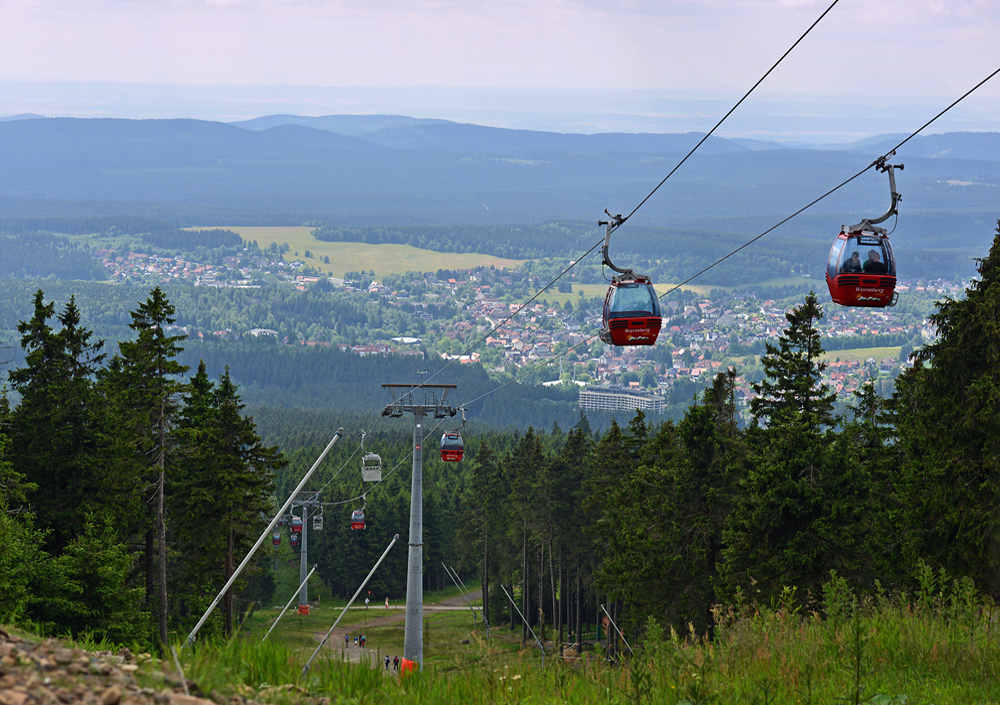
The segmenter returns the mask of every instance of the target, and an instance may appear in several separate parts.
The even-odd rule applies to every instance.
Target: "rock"
[[[122,692],[119,686],[113,685],[105,690],[102,694],[100,699],[101,705],[119,705],[122,697]]]
[[[58,664],[63,665],[71,663],[77,658],[76,650],[62,647],[58,647],[52,651],[52,659]]]
[[[215,705],[213,701],[193,696],[185,695],[181,693],[172,693],[170,700],[170,705]]]
[[[0,705],[25,705],[28,701],[28,697],[27,693],[11,689],[7,689],[3,690],[0,690]]]

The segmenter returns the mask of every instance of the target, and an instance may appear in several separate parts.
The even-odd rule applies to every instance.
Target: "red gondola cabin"
[[[275,546],[279,546],[281,543],[281,536],[280,532],[274,532],[272,536],[272,544]]]
[[[300,546],[300,534],[292,533],[290,536],[290,546],[294,548]]]
[[[464,443],[460,433],[457,431],[449,431],[442,435],[440,447],[441,459],[447,462],[461,461],[464,453]]]
[[[350,528],[353,530],[363,530],[366,528],[364,511],[359,509],[352,512]]]
[[[831,297],[834,302],[845,306],[862,307],[887,307],[895,304],[896,269],[892,248],[887,235],[880,233],[856,231],[852,232],[841,232],[830,250],[826,278]]]
[[[302,532],[302,522],[301,518],[297,517],[293,517],[291,521],[291,531],[293,534]]]
[[[886,162],[893,152],[876,160],[873,165],[880,171],[889,175],[891,202],[886,214],[874,219],[866,219],[855,225],[843,226],[829,253],[826,278],[832,300],[840,305],[858,307],[883,307],[895,305],[898,295],[895,291],[896,281],[896,265],[886,229],[876,226],[898,213],[897,206],[901,197],[896,190],[894,169],[904,169],[902,164],[894,165]]]
[[[662,323],[659,300],[650,279],[639,274],[629,277],[615,278],[608,290],[603,309],[603,327],[599,335],[603,342],[619,346],[652,345],[656,342]]]

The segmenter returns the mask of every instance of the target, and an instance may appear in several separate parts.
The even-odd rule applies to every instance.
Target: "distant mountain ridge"
[[[208,121],[50,118],[0,120],[0,203],[7,218],[62,215],[123,215],[153,217],[192,225],[285,224],[320,221],[347,226],[538,223],[561,219],[596,222],[606,209],[626,213],[642,201],[704,135],[700,134],[572,134],[508,129],[391,115],[306,117],[274,115],[232,124]],[[864,167],[903,138],[889,135],[834,148],[794,148],[761,141],[712,137],[643,206],[632,223],[660,227],[726,228],[728,232],[751,232],[792,213]],[[963,241],[997,218],[1000,201],[1000,133],[953,133],[915,137],[893,161],[907,164],[896,180],[903,198],[900,220],[922,243]],[[885,177],[871,170],[782,229],[787,235],[825,239],[831,227],[883,213],[889,200]]]
[[[337,115],[314,117],[275,115],[230,124],[252,130],[265,130],[284,125],[298,125],[354,137],[387,147],[402,149],[499,153],[529,150],[539,152],[559,152],[568,151],[582,153],[627,152],[680,153],[689,151],[704,135],[697,133],[663,134],[641,133],[605,133],[591,134],[563,133],[491,127],[436,119],[419,119],[402,116],[382,115],[363,116]],[[759,145],[753,140],[728,140],[712,137],[701,148],[707,153],[726,153],[746,150]],[[759,142],[760,149],[771,143]]]

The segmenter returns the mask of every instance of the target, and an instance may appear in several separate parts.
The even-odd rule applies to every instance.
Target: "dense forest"
[[[0,279],[9,278],[31,278],[52,276],[67,279],[95,280],[104,278],[105,274],[102,265],[94,260],[87,248],[74,243],[67,238],[53,235],[45,232],[5,234],[0,230],[0,249],[4,253],[0,263]]]
[[[822,343],[815,326],[823,314],[811,293],[787,315],[787,327],[762,355],[763,378],[753,385],[750,425],[739,424],[734,390],[737,369],[720,374],[678,421],[651,422],[641,414],[598,433],[582,415],[567,429],[557,423],[521,432],[480,429],[466,434],[467,460],[457,464],[428,459],[425,478],[425,579],[430,587],[445,584],[441,561],[482,577],[486,617],[494,624],[526,629],[505,605],[499,585],[510,587],[529,623],[573,641],[601,601],[610,601],[622,624],[635,630],[651,615],[680,629],[711,633],[715,606],[777,601],[790,591],[810,604],[833,575],[864,595],[908,587],[927,569],[1000,597],[996,557],[1000,390],[995,382],[1000,350],[994,322],[1000,306],[1000,223],[991,249],[963,300],[945,300],[930,317],[940,336],[917,352],[917,364],[901,376],[891,399],[881,399],[869,385],[858,392],[846,415],[835,412],[833,394],[820,382]],[[134,336],[109,357],[82,322],[73,299],[59,313],[37,292],[32,316],[18,327],[26,362],[9,376],[20,401],[3,406],[0,440],[0,621],[31,621],[50,633],[90,633],[122,644],[134,640],[154,645],[189,629],[318,452],[318,446],[301,446],[285,457],[263,444],[226,370],[214,381],[202,363],[190,378],[179,360],[181,340],[166,333],[174,309],[158,287],[130,315]],[[367,489],[361,482],[355,441],[338,446],[307,488],[321,492],[327,526],[311,539],[309,557],[335,594],[351,592],[393,534],[404,532],[408,504],[409,450],[407,419],[381,421],[371,416],[367,448],[381,453],[386,481]],[[260,555],[256,576],[237,587],[207,629],[232,631],[237,604],[269,599],[268,555]],[[404,582],[401,552],[390,557],[371,589],[398,597]],[[371,525],[363,533],[347,529],[349,510],[363,503]],[[429,438],[455,422],[447,419],[426,431]]]
[[[820,384],[822,346],[814,326],[822,315],[812,295],[787,316],[789,326],[764,355],[765,378],[754,387],[751,425],[740,427],[734,396],[735,370],[719,375],[679,422],[651,423],[639,413],[627,424],[595,435],[584,417],[567,432],[558,428],[470,439],[474,457],[460,472],[432,467],[427,516],[440,527],[428,531],[427,581],[444,580],[436,566],[451,559],[482,576],[488,620],[511,623],[499,584],[513,587],[534,627],[577,632],[582,620],[591,622],[598,600],[613,600],[624,622],[635,629],[651,615],[680,629],[711,630],[716,605],[777,601],[788,589],[816,605],[822,585],[833,575],[864,595],[912,587],[923,570],[935,570],[943,583],[960,579],[995,597],[1000,594],[992,548],[997,538],[996,414],[1000,401],[994,373],[1000,350],[993,324],[1000,301],[1000,227],[998,237],[965,299],[945,301],[931,317],[941,337],[918,352],[919,363],[901,377],[894,397],[884,400],[869,385],[857,393],[846,415],[834,414],[833,395]],[[375,558],[379,540],[355,569],[343,561],[359,547],[348,531],[325,535],[321,544],[345,590]],[[389,489],[373,514],[389,534],[405,524],[404,503]],[[338,487],[342,497],[358,493],[360,480]],[[462,494],[462,512],[454,507]]]
[[[286,462],[276,448],[263,446],[227,371],[213,382],[202,365],[189,380],[181,381],[187,368],[177,361],[180,337],[167,334],[174,309],[158,287],[130,313],[135,339],[121,342],[111,358],[83,323],[73,298],[58,313],[40,289],[34,297],[34,314],[18,326],[26,364],[10,373],[9,383],[20,399],[12,408],[5,395],[0,414],[0,621],[29,619],[47,633],[92,633],[117,643],[166,643],[169,633],[208,601],[219,577],[227,578],[259,534],[259,526],[273,502],[273,473]],[[235,613],[230,593],[214,627],[231,632]],[[262,574],[261,595],[267,595],[268,575]]]

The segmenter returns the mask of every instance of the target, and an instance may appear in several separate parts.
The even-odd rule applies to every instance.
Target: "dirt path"
[[[352,663],[368,662],[373,667],[384,667],[384,661],[373,663],[380,656],[375,649],[361,648],[354,643],[354,639],[364,627],[355,624],[348,626],[338,626],[331,634],[326,648],[341,652]],[[365,622],[368,628],[405,623],[405,604],[391,606],[387,610],[384,605],[365,607],[352,606],[351,611],[367,611],[369,615]],[[423,610],[425,614],[438,612],[468,610],[469,606],[464,596],[456,596],[434,603],[424,603]],[[476,590],[469,593],[468,599],[473,602],[482,596],[481,590]],[[321,641],[327,633],[325,631],[316,633],[314,637],[317,643]],[[349,646],[345,647],[345,635],[349,640]],[[480,606],[473,605],[475,610],[481,610]]]

